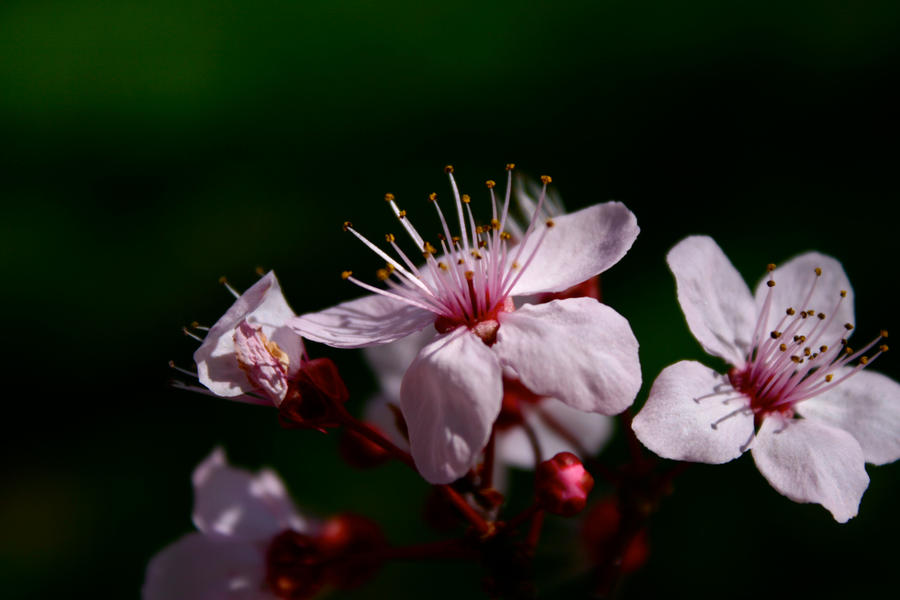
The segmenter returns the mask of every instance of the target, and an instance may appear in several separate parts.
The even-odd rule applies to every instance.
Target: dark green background
[[[646,389],[664,365],[703,354],[684,326],[664,252],[688,233],[710,233],[752,283],[767,264],[813,248],[841,258],[857,293],[858,338],[897,327],[896,272],[898,130],[896,81],[900,64],[900,5],[896,2],[521,2],[175,1],[7,0],[0,5],[0,174],[5,372],[4,476],[0,501],[0,587],[3,597],[137,597],[148,558],[191,528],[189,473],[215,444],[224,444],[234,462],[250,467],[272,465],[283,475],[298,504],[315,516],[350,509],[382,520],[396,543],[433,539],[416,517],[427,487],[397,465],[359,474],[336,459],[334,436],[280,430],[273,412],[181,392],[167,387],[169,358],[188,367],[194,346],[178,329],[194,319],[211,324],[231,302],[216,280],[223,273],[240,289],[253,283],[255,267],[275,268],[296,312],[318,309],[357,294],[338,277],[342,268],[373,269],[375,261],[339,228],[347,217],[375,237],[394,227],[381,197],[390,190],[417,221],[433,225],[424,195],[449,192],[441,167],[451,161],[464,188],[483,198],[482,181],[503,176],[503,164],[512,160],[534,175],[549,173],[570,209],[609,199],[623,200],[636,214],[643,231],[628,256],[604,277],[606,301],[630,319],[639,341]],[[653,523],[651,562],[623,590],[631,597],[873,596],[893,588],[896,564],[898,465],[869,469],[872,481],[857,518],[841,527],[819,506],[797,505],[773,492],[747,457],[728,465],[689,469]],[[352,598],[478,597],[478,570],[467,565],[396,564]],[[563,575],[541,578],[547,597],[584,594],[577,566],[555,563],[565,523],[551,518],[541,564]],[[374,385],[358,354],[311,346],[310,352],[338,359],[358,409]],[[888,353],[874,368],[898,377],[897,357]],[[527,495],[529,477],[515,479],[519,495]]]

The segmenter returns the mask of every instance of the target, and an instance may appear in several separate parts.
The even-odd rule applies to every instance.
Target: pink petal
[[[284,398],[288,389],[287,366],[277,359],[266,345],[258,330],[243,320],[235,330],[234,337],[235,353],[239,364],[247,377],[255,387],[260,389],[266,394],[278,405]]]
[[[749,406],[749,401],[730,387],[723,376],[696,361],[681,361],[664,369],[654,382],[646,403],[633,420],[632,427],[637,437],[646,447],[663,458],[715,464],[725,463],[741,455],[752,437],[754,428],[753,415],[746,412],[734,412]],[[723,394],[713,395],[718,388]]]
[[[374,294],[343,303],[319,312],[305,314],[291,320],[288,325],[298,334],[308,339],[339,348],[354,348],[387,343],[404,337],[422,329],[433,322],[435,318],[434,313],[378,294]]]
[[[641,374],[638,356],[638,344],[626,319],[609,307],[591,298],[572,298],[539,305],[527,305],[510,313],[501,313],[497,341],[492,348],[503,365],[511,367],[525,386],[537,395],[554,397],[578,410],[606,414],[617,414],[632,404],[641,384]]]
[[[283,326],[294,314],[283,297],[277,280],[273,272],[269,272],[241,295],[222,317],[210,329],[201,345],[194,354],[194,360],[197,364],[199,380],[217,396],[232,397],[251,392],[256,389],[240,368],[234,353],[234,330],[240,322],[246,320],[252,325],[259,326],[267,337],[278,344],[290,359],[290,371],[292,375],[300,366],[301,358],[305,352],[301,338]]]
[[[618,262],[628,251],[638,235],[639,229],[634,214],[623,204],[616,201],[591,206],[573,213],[554,218],[554,227],[546,233],[536,255],[511,292],[514,296],[561,291],[599,274]],[[521,256],[529,257],[532,249],[542,236],[540,231],[546,226],[542,222],[531,235]]]
[[[409,430],[412,455],[419,471],[426,480],[436,484],[449,483],[464,475],[475,463],[488,440],[493,423],[500,411],[502,394],[501,369],[496,357],[481,340],[463,326],[450,333],[439,337],[423,348],[406,373],[401,390],[401,405]]]
[[[194,501],[193,520],[198,530],[211,537],[252,541],[267,539],[284,530],[290,528],[302,531],[305,527],[304,519],[299,517],[278,476],[266,469],[254,475],[246,470],[229,467],[222,448],[216,448],[195,470],[192,476],[195,497]]]
[[[676,280],[678,300],[693,335],[708,353],[722,358],[732,365],[742,366],[751,343],[757,318],[757,310],[746,283],[713,239],[706,236],[691,236],[683,240],[670,250],[667,256],[667,262]]]
[[[837,522],[846,522],[857,514],[861,498],[869,483],[865,469],[863,452],[858,442],[847,432],[815,421],[803,419],[787,419],[771,415],[763,421],[753,446],[752,453],[758,469],[777,491],[795,502],[820,504],[829,510]]]
[[[523,417],[535,433],[541,449],[543,459],[554,456],[560,452],[570,452],[580,455],[582,447],[591,455],[596,454],[612,434],[612,420],[607,416],[595,413],[588,413],[574,409],[556,399],[544,398],[536,406],[522,406]],[[496,441],[497,462],[525,469],[532,469],[535,465],[535,458],[532,446],[522,427],[512,427],[499,432]],[[577,441],[577,448],[544,418],[545,414],[571,434]]]
[[[380,384],[381,391],[395,402],[399,404],[400,389],[401,383],[406,371],[423,347],[429,343],[436,336],[434,328],[427,328],[387,344],[366,347],[363,351],[366,359]]]
[[[198,533],[192,533],[181,538],[153,557],[148,565],[141,598],[145,600],[275,600],[275,596],[263,591],[265,575],[264,549],[248,543],[217,540]]]
[[[771,274],[776,284],[772,289],[773,297],[772,309],[768,320],[766,332],[775,328],[789,306],[799,311],[812,309],[816,312],[824,312],[828,318],[828,326],[821,330],[823,343],[830,345],[837,342],[840,337],[849,337],[849,333],[844,328],[845,323],[854,323],[854,313],[853,290],[840,262],[831,257],[814,252],[810,252],[795,257],[779,267]],[[763,277],[756,289],[756,304],[761,308],[769,289],[766,283],[769,277]],[[801,305],[816,279],[816,286],[812,297],[805,307]],[[847,290],[847,298],[840,299],[840,290]],[[817,277],[814,270],[818,267],[822,269],[822,275]]]
[[[890,463],[900,458],[900,384],[885,375],[867,370],[857,373],[836,387],[820,395],[797,404],[795,410],[806,419],[838,428],[848,432],[854,437],[862,448],[866,462],[878,465]],[[843,373],[838,372],[834,375],[839,378]]]

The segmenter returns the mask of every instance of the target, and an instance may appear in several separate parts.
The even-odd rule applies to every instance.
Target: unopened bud
[[[537,468],[535,472],[536,500],[541,507],[552,514],[569,517],[576,515],[585,507],[588,496],[594,485],[593,477],[585,469],[578,457],[569,452],[560,452],[549,460],[542,462]]]
[[[355,588],[369,581],[377,572],[384,560],[379,554],[387,545],[386,539],[379,525],[371,519],[358,515],[344,513],[331,518],[323,526],[317,541],[327,563],[325,576],[332,585],[341,589]]]

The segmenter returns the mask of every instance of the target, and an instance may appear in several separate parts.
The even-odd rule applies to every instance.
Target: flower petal
[[[530,256],[539,240],[543,239],[532,261],[513,288],[511,295],[517,296],[545,292],[559,292],[601,273],[619,261],[628,251],[638,235],[639,229],[634,215],[624,204],[617,202],[607,202],[554,218],[554,227],[543,236],[542,231],[546,226],[541,222],[527,241],[518,261],[523,262]],[[510,255],[515,256],[518,251],[514,249]]]
[[[305,314],[290,320],[288,324],[296,333],[308,339],[339,348],[354,348],[387,343],[404,337],[422,329],[435,320],[434,314],[425,310],[379,294],[374,294],[336,305],[320,312]]]
[[[632,427],[637,437],[646,447],[663,458],[714,464],[724,463],[740,456],[753,434],[753,416],[748,412],[735,412],[750,405],[748,400],[732,389],[723,376],[696,361],[681,361],[664,369],[654,382],[645,405],[633,420]]]
[[[721,249],[712,238],[705,236],[689,236],[670,250],[667,256],[667,262],[676,280],[678,300],[692,334],[707,352],[722,358],[732,365],[742,366],[751,343],[757,316],[757,311],[747,285]]]
[[[560,452],[570,452],[581,455],[583,451],[590,455],[596,454],[612,434],[612,420],[608,416],[576,410],[553,398],[544,398],[535,406],[522,406],[522,413],[524,418],[536,435],[543,459],[551,457]],[[496,443],[497,460],[501,463],[525,469],[533,469],[535,465],[535,458],[532,446],[523,428],[518,426],[498,432]],[[574,439],[575,443],[560,431],[559,426]]]
[[[856,516],[861,498],[869,483],[862,449],[854,437],[845,431],[812,420],[802,419],[788,419],[770,415],[763,421],[752,449],[753,458],[760,472],[778,492],[798,503],[817,503],[829,510],[837,521],[843,523]]]
[[[423,348],[409,368],[403,381],[401,392],[401,407],[408,426],[412,455],[419,471],[428,482],[439,484],[451,482],[463,475],[473,466],[488,440],[493,423],[500,411],[502,394],[501,369],[496,357],[485,344],[465,327],[459,327],[449,334],[439,337]]]
[[[900,384],[881,373],[865,370],[857,373],[836,387],[820,395],[798,403],[794,408],[798,413],[809,420],[827,424],[849,432],[862,447],[866,462],[878,465],[890,463],[900,458]],[[838,372],[835,377],[841,377],[842,373]]]
[[[406,371],[423,347],[429,343],[436,335],[435,329],[427,328],[387,344],[366,347],[363,351],[366,359],[379,382],[382,393],[388,396],[395,403],[399,402],[401,382]]]
[[[196,532],[187,535],[165,548],[152,558],[148,565],[141,596],[143,600],[252,600],[275,599],[272,595],[264,592],[265,565],[263,553],[252,544],[217,540]]]
[[[773,294],[771,311],[768,319],[766,332],[775,329],[789,306],[799,311],[812,309],[826,314],[827,326],[820,330],[822,340],[830,345],[842,337],[849,337],[849,333],[844,329],[844,323],[854,323],[854,311],[853,290],[840,262],[833,258],[816,252],[810,252],[795,257],[776,269],[771,275],[776,284],[771,290]],[[756,288],[756,306],[762,307],[769,289],[766,282],[770,277],[764,277]],[[806,298],[814,282],[816,286],[813,295],[805,307],[800,305]],[[816,268],[822,269],[822,275],[818,278],[815,273]],[[841,300],[840,294],[841,290],[846,290],[847,296]]]
[[[286,302],[274,273],[270,271],[240,296],[228,310],[210,329],[201,345],[194,354],[194,360],[197,365],[199,381],[218,396],[233,397],[254,391],[255,387],[239,367],[234,348],[234,331],[238,324],[245,320],[252,325],[261,327],[264,334],[273,341],[288,355],[290,362],[289,373],[294,373],[299,367],[305,351],[301,337],[282,326],[295,315]]]
[[[278,476],[269,470],[263,470],[255,475],[245,470],[229,467],[222,448],[216,448],[195,470],[192,476],[195,494],[193,520],[198,530],[209,536],[252,541],[265,539],[289,528],[301,531],[305,528],[304,520],[299,517]]]
[[[572,298],[539,305],[527,305],[513,312],[500,314],[497,341],[492,348],[503,364],[514,369],[522,383],[537,395],[554,397],[578,410],[606,414],[617,414],[632,404],[641,384],[638,344],[626,319],[609,307],[591,298]]]

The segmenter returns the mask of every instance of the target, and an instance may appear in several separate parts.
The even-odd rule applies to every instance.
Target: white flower
[[[646,404],[633,421],[633,429],[640,440],[658,455],[671,459],[711,463],[726,463],[750,448],[757,467],[775,489],[794,501],[820,503],[841,523],[855,516],[862,496],[869,482],[864,463],[885,464],[900,458],[900,385],[886,376],[862,369],[888,348],[879,344],[886,332],[855,352],[847,345],[854,318],[852,289],[838,260],[816,253],[801,254],[777,270],[770,264],[770,275],[758,285],[755,300],[738,273],[712,238],[697,236],[682,240],[666,257],[677,282],[678,299],[692,333],[705,350],[734,366],[725,377],[695,361],[683,361],[667,367],[654,382]]]
[[[274,600],[277,596],[266,587],[266,552],[273,539],[286,530],[304,533],[308,524],[296,511],[277,475],[267,469],[255,474],[230,467],[221,448],[216,448],[193,472],[194,500],[193,521],[197,529],[160,551],[149,563],[142,592],[142,600]]]
[[[438,333],[414,358],[402,380],[399,402],[409,430],[412,455],[421,474],[432,483],[449,483],[467,472],[474,464],[487,441],[501,407],[503,370],[511,369],[526,387],[538,395],[553,397],[578,410],[613,415],[632,404],[641,382],[637,342],[626,319],[610,308],[590,298],[574,298],[515,308],[512,296],[561,291],[603,272],[623,257],[639,233],[634,215],[623,205],[612,201],[539,223],[543,192],[533,217],[519,244],[513,245],[506,229],[511,185],[510,173],[502,206],[495,200],[492,181],[487,183],[492,198],[490,225],[476,226],[468,195],[460,194],[448,166],[460,234],[454,237],[433,193],[431,197],[441,222],[440,253],[411,224],[390,193],[385,198],[427,263],[420,268],[399,248],[392,233],[385,236],[398,258],[393,258],[364,237],[348,222],[344,227],[388,263],[378,274],[388,289],[372,286],[345,272],[343,277],[374,294],[288,321],[302,337],[345,349],[393,342],[433,324]],[[551,178],[543,177],[544,189]]]

